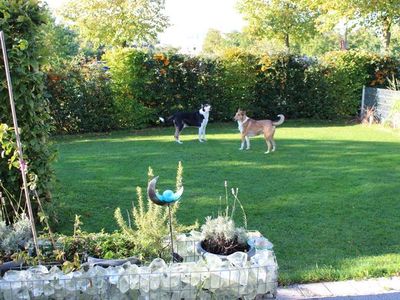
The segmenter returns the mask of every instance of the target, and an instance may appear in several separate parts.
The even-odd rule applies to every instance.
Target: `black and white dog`
[[[173,122],[175,127],[175,141],[181,144],[180,138],[180,134],[183,128],[191,126],[199,128],[199,141],[202,142],[206,141],[206,128],[209,118],[211,107],[209,104],[203,104],[198,112],[177,112],[172,115],[165,120],[165,119],[161,117],[159,118],[161,122]]]

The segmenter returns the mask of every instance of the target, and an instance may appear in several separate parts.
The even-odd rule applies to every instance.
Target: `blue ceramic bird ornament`
[[[178,201],[182,195],[183,193],[183,187],[181,187],[175,194],[174,192],[170,190],[166,190],[161,194],[159,194],[156,190],[156,184],[159,177],[160,176],[157,176],[150,181],[148,185],[147,192],[149,199],[154,203],[158,205],[164,206],[172,204]]]

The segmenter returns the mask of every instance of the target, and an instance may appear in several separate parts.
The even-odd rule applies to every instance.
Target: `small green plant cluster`
[[[397,99],[394,103],[391,109],[389,117],[389,121],[392,128],[397,129],[399,129],[400,127],[400,99]]]
[[[8,165],[8,169],[11,169],[12,167],[17,168],[19,167],[18,154],[13,128],[8,126],[7,124],[0,123],[0,143],[1,159],[0,163]],[[6,161],[1,161],[6,158]]]
[[[145,260],[150,260],[159,257],[168,257],[170,252],[170,247],[168,238],[169,230],[169,225],[168,208],[156,205],[149,199],[145,202],[141,188],[137,186],[137,205],[132,208],[132,224],[127,224],[122,215],[120,208],[115,209],[115,217],[121,229],[122,233],[126,235],[130,240],[134,241],[135,249],[140,255],[140,259]],[[179,225],[176,219],[176,214],[179,204],[175,203],[171,208],[171,213],[174,231],[174,235],[181,232],[187,232],[198,227],[197,222],[190,226]],[[180,161],[177,168],[176,187],[178,190],[182,185],[183,167]],[[149,168],[148,175],[149,181],[154,177],[153,170]]]
[[[137,255],[134,243],[129,237],[120,232],[106,233],[103,231],[96,233],[89,233],[81,230],[82,223],[79,216],[75,216],[73,236],[61,235],[55,236],[56,242],[56,248],[58,251],[59,260],[64,261],[75,261],[77,255],[81,260],[88,256],[99,258],[113,259],[116,258],[124,258]]]

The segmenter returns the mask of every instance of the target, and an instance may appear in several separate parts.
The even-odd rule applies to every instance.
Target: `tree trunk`
[[[289,34],[287,33],[285,33],[285,44],[286,50],[289,54],[290,50],[290,43]]]
[[[342,51],[348,50],[348,23],[347,18],[344,23],[344,33],[342,34],[340,34],[340,39],[339,44],[340,50],[344,50]]]
[[[387,17],[386,16],[383,20],[383,26],[382,39],[382,43],[381,48],[382,46],[382,51],[380,51],[384,54],[388,54],[390,49],[391,35],[391,20]]]

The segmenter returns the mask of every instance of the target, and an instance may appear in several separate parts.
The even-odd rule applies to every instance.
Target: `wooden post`
[[[360,118],[362,119],[364,117],[365,103],[365,86],[363,86],[362,94],[361,105]]]
[[[7,52],[5,42],[4,32],[0,30],[0,39],[3,56],[4,66],[7,82],[9,96],[12,115],[15,133],[18,153],[19,153],[19,159],[20,169],[22,177],[24,191],[29,218],[31,223],[31,227],[33,236],[34,245],[36,250],[36,254],[39,255],[39,249],[37,240],[37,236],[31,203],[29,195],[29,192],[26,175],[27,173],[28,167],[26,163],[23,159],[23,154],[22,145],[20,139],[18,123],[16,113],[15,104],[13,96],[12,84],[11,79],[9,68]]]

